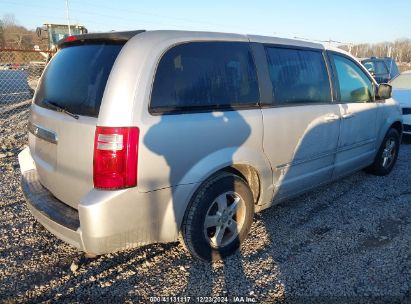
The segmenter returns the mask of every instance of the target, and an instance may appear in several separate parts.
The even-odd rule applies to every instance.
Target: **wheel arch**
[[[255,205],[258,204],[261,192],[261,183],[259,173],[257,169],[250,165],[244,164],[232,164],[234,165],[227,166],[221,169],[213,174],[214,175],[222,171],[229,172],[239,176],[245,180],[250,188],[253,195],[254,203]]]
[[[394,122],[390,125],[390,126],[387,131],[392,128],[396,129],[399,133],[400,137],[402,136],[403,130],[403,123],[402,125],[401,121],[396,121]]]
[[[182,218],[176,217],[177,226],[179,230],[180,229],[184,218],[189,208],[193,198],[205,183],[220,173],[225,172],[231,173],[236,175],[240,177],[245,180],[249,187],[253,195],[254,205],[258,204],[260,200],[262,192],[261,187],[262,187],[260,175],[259,171],[253,166],[249,164],[244,164],[238,163],[220,167],[212,172],[201,182],[195,185],[187,199],[187,202],[183,213],[181,217]]]
[[[393,119],[391,120],[387,120],[384,124],[382,128],[381,126],[380,132],[378,135],[376,145],[376,149],[375,153],[377,153],[380,146],[385,136],[390,129],[393,128],[399,132],[400,138],[401,138],[403,132],[403,128],[402,121],[397,119]]]
[[[241,147],[238,151],[227,148],[206,156],[192,167],[181,180],[178,186],[173,187],[173,194],[168,203],[167,210],[164,215],[162,222],[162,232],[166,235],[178,235],[185,215],[192,199],[204,183],[216,174],[223,172],[230,172],[239,176],[245,180],[250,187],[254,200],[255,210],[259,212],[261,206],[265,206],[271,202],[273,195],[272,173],[270,164],[264,153],[253,148],[249,147]]]

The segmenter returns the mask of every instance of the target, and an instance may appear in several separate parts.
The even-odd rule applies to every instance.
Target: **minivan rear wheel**
[[[207,261],[219,260],[234,253],[239,248],[241,243],[246,237],[250,229],[253,220],[254,210],[254,203],[252,193],[246,181],[242,178],[232,173],[223,172],[217,174],[205,182],[197,191],[192,199],[184,217],[182,227],[182,235],[186,247],[194,257]]]
[[[365,169],[366,171],[375,175],[382,176],[389,174],[392,170],[396,162],[398,156],[400,141],[400,136],[397,130],[391,127],[387,133],[378,151],[374,161],[370,166]]]

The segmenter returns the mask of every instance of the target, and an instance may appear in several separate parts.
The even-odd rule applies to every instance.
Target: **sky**
[[[176,0],[172,1],[160,0],[110,0],[68,0],[69,8],[70,22],[84,25],[91,32],[144,29],[148,30],[161,29],[172,29],[228,32],[246,34],[254,34],[292,38],[301,38],[313,40],[332,40],[344,43],[378,42],[391,41],[402,38],[411,38],[411,0],[388,1],[384,0],[287,0],[236,0],[212,0],[202,1]],[[0,0],[0,18],[5,14],[13,14],[18,23],[30,29],[34,29],[44,23],[67,23],[65,0]]]

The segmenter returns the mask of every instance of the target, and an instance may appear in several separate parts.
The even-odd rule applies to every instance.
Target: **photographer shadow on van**
[[[253,220],[254,208],[254,199],[247,183],[243,178],[224,168],[232,165],[234,154],[247,140],[251,132],[251,128],[238,111],[228,109],[228,111],[190,114],[185,114],[183,120],[180,116],[172,115],[163,115],[158,123],[149,129],[143,139],[146,147],[161,157],[167,164],[166,168],[160,164],[163,160],[159,159],[158,166],[167,171],[172,193],[173,209],[177,227],[181,227],[181,233],[187,248],[195,257],[208,261],[217,260],[229,255],[239,247],[241,242],[247,235]],[[182,197],[177,191],[178,186],[186,183],[195,183],[195,190],[189,202],[182,201]],[[204,272],[206,276],[212,274],[211,264],[205,264],[199,267],[205,267]],[[204,286],[212,287],[213,280],[211,276],[210,282],[204,282]],[[238,263],[238,273],[242,273],[242,265]],[[199,176],[206,176],[211,174],[206,180],[202,180]],[[189,278],[188,289],[192,289]]]
[[[211,250],[213,246],[217,248],[232,242],[236,238],[237,230],[236,221],[230,219],[237,216],[238,211],[238,224],[240,228],[245,225],[246,206],[245,199],[252,201],[252,196],[243,179],[227,171],[222,171],[213,175],[217,171],[232,164],[233,155],[240,146],[246,141],[251,129],[238,112],[234,111],[202,113],[191,115],[186,115],[183,123],[180,118],[173,115],[164,115],[159,122],[150,128],[144,138],[144,144],[153,152],[163,158],[167,166],[163,167],[159,158],[158,166],[169,178],[168,184],[172,187],[174,215],[177,223],[183,222],[183,229],[189,239],[194,242],[191,249],[198,251],[206,251],[200,258],[212,260],[214,254]],[[196,240],[192,239],[198,225],[202,227],[202,223],[198,223],[199,217],[204,217],[207,232],[203,231],[207,236],[212,247],[207,251],[207,246],[196,244]],[[189,202],[181,202],[182,198],[177,191],[177,186],[186,184],[187,180],[197,188]],[[211,175],[206,181],[200,178],[203,172],[205,176]],[[180,213],[186,209],[186,215]],[[219,164],[214,160],[219,159]]]
[[[251,136],[251,130],[262,135],[261,112],[257,107],[259,96],[257,76],[249,45],[245,42],[204,42],[178,45],[170,49],[160,60],[153,86],[150,107],[152,115],[149,128],[145,133],[143,141],[145,146],[160,157],[151,156],[151,163],[156,162],[154,188],[171,187],[173,211],[176,227],[179,231],[186,247],[194,257],[207,261],[215,261],[230,255],[238,249],[250,230],[253,219],[255,199],[246,179],[232,167],[237,160],[244,159],[244,154],[256,148],[259,144]],[[213,282],[211,264],[204,264],[204,284],[211,294]],[[238,262],[237,273],[245,278],[240,259],[232,259]],[[192,279],[188,280],[186,293],[194,293]],[[228,279],[225,287],[230,290]]]

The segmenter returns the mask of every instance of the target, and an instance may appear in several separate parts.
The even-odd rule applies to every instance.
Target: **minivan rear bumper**
[[[29,150],[27,148],[19,154],[19,160],[22,172],[22,189],[26,198],[27,204],[33,216],[48,230],[62,240],[85,252],[92,254],[104,254],[157,242],[170,242],[178,240],[179,226],[185,209],[184,205],[174,206],[173,201],[182,201],[192,191],[194,184],[180,186],[175,189],[168,188],[144,193],[138,191],[137,187],[114,191],[108,191],[93,189],[79,201],[78,209],[74,209],[58,199],[47,189],[42,185]]]
[[[84,250],[84,246],[82,241],[78,211],[70,207],[57,199],[44,187],[41,184],[36,170],[32,169],[23,173],[21,183],[23,192],[26,198],[27,204],[32,214],[45,228],[64,241],[80,249]]]

